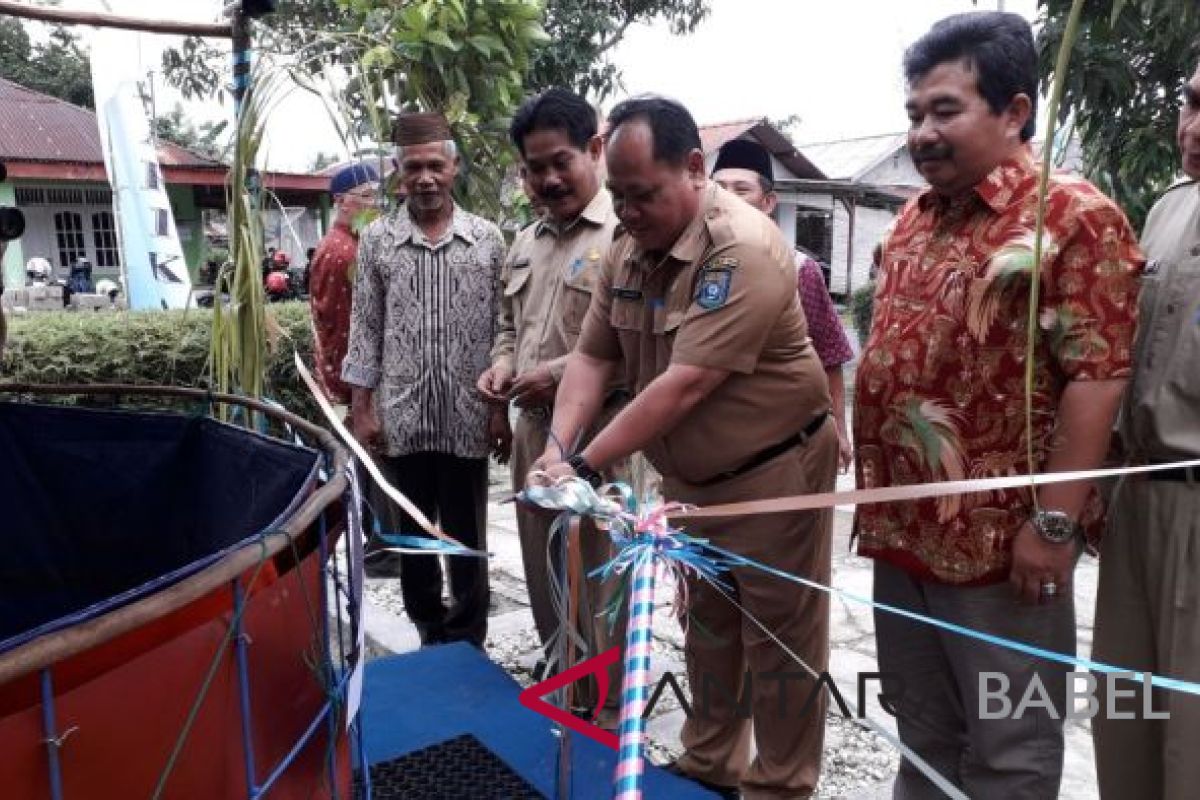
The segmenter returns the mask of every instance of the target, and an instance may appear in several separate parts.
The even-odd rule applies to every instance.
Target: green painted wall
[[[23,251],[19,240],[9,243],[5,251],[2,266],[3,284],[8,287],[19,287],[24,286],[25,280]],[[0,183],[0,206],[15,206],[15,188],[11,182]]]
[[[184,255],[193,281],[197,279],[198,269],[202,265],[205,254],[205,247],[203,225],[200,211],[195,204],[193,187],[186,185],[167,185],[167,191]]]

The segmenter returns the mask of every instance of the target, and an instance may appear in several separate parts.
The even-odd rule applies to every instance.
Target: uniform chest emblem
[[[585,265],[585,260],[581,257],[574,260],[571,264],[569,270],[570,276],[573,277],[577,276],[583,269]]]
[[[696,292],[695,301],[700,307],[709,310],[714,310],[723,306],[727,302],[732,276],[732,271],[739,264],[735,258],[724,257],[711,260],[703,267]]]

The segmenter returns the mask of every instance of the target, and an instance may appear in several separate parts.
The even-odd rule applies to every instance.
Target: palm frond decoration
[[[255,166],[264,136],[266,119],[281,96],[282,81],[261,67],[252,74],[238,126],[234,160],[228,175],[227,198],[230,262],[221,272],[215,286],[217,301],[214,306],[209,364],[210,385],[218,391],[260,398],[264,392],[268,342],[271,327],[267,317],[261,270],[264,248],[261,189]],[[219,299],[228,295],[228,306]]]

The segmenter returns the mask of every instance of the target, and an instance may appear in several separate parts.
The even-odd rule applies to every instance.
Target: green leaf
[[[442,31],[433,30],[428,32],[425,36],[426,41],[437,45],[443,48],[453,51],[459,50],[459,45],[450,38],[449,35]]]

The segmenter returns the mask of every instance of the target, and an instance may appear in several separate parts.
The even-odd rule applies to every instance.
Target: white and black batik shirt
[[[389,457],[434,451],[469,458],[486,457],[489,451],[487,435],[488,407],[475,388],[478,376],[489,367],[498,301],[500,269],[506,248],[499,227],[456,206],[450,228],[440,241],[429,243],[404,206],[369,225],[361,235],[353,293],[349,345],[341,376],[347,384],[374,390]]]

